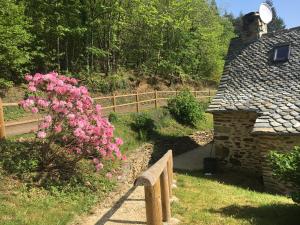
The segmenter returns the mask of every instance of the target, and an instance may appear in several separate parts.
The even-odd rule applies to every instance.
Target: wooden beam
[[[169,184],[168,171],[167,167],[166,167],[160,177],[161,191],[162,212],[163,223],[164,222],[170,222],[171,216],[170,198],[169,191]]]
[[[145,192],[146,212],[147,221],[147,225],[162,225],[162,213],[161,196],[160,183],[159,181],[155,183],[154,186],[144,186]]]
[[[143,173],[136,179],[135,184],[137,186],[151,186],[155,185],[158,179],[166,166],[169,159],[171,155],[172,150],[169,150],[164,156],[146,171]]]

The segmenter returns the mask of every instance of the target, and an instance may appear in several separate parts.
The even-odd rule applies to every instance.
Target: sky
[[[300,26],[300,0],[273,0],[278,15],[283,19],[285,23],[287,28],[291,28],[293,27]],[[256,11],[258,11],[259,7],[262,2],[265,2],[262,0],[216,0],[216,1],[221,12],[225,12],[225,9],[227,12],[231,12],[236,16],[238,16],[241,12],[245,14],[249,12]]]

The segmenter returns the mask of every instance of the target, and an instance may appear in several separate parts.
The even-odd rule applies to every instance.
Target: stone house
[[[271,169],[267,160],[267,156],[270,150],[289,151],[296,145],[300,145],[300,27],[280,31],[272,33],[267,33],[267,25],[262,22],[258,13],[249,13],[243,19],[243,31],[241,37],[233,39],[231,43],[218,91],[207,111],[214,115],[215,148],[216,156],[224,165],[246,171],[262,177],[266,190],[285,192],[285,186],[274,180],[271,174]]]

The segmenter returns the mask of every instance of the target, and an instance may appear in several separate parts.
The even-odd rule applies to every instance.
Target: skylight
[[[273,61],[276,62],[284,62],[289,60],[290,54],[290,45],[282,45],[284,46],[279,46],[274,48],[274,54]]]

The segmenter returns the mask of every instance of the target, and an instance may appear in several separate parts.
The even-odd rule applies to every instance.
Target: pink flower
[[[30,86],[29,85],[28,90],[32,92],[36,92],[37,90],[35,86]]]
[[[122,155],[122,161],[126,161],[127,159],[126,155]]]
[[[123,140],[120,138],[116,138],[116,145],[121,146],[119,145],[123,145]]]
[[[103,164],[94,156],[99,154],[101,159],[112,160],[124,158],[121,153],[119,147],[123,144],[123,140],[119,138],[114,138],[114,128],[107,119],[101,116],[101,105],[94,105],[87,88],[83,86],[77,87],[78,81],[75,79],[60,75],[55,72],[51,72],[47,74],[26,75],[25,79],[29,82],[28,88],[30,92],[38,92],[39,94],[28,98],[20,102],[21,107],[34,113],[48,111],[43,120],[39,125],[39,131],[36,133],[38,138],[54,137],[53,140],[65,143],[66,149],[64,150],[70,154],[85,155],[94,158],[93,162],[97,171],[103,168]],[[109,179],[113,175],[109,173],[107,175]],[[62,131],[64,131],[63,135],[59,135]],[[51,124],[55,121],[54,125]]]
[[[62,130],[62,126],[63,125],[59,124],[55,126],[54,129],[55,133],[60,133]]]
[[[100,162],[98,158],[94,158],[93,161],[94,164],[99,164]]]
[[[26,81],[30,81],[34,78],[30,75],[28,73],[25,77],[25,78]]]
[[[112,173],[111,172],[107,172],[109,173],[106,173],[106,177],[109,179],[113,178],[112,177]]]
[[[48,115],[44,117],[44,121],[48,123],[51,123],[52,122],[52,118],[51,115]]]
[[[49,102],[45,101],[47,100],[39,99],[37,102],[38,105],[45,108],[49,106]]]
[[[46,132],[42,131],[40,131],[37,133],[37,137],[41,139],[42,139],[46,138],[46,134],[47,136]]]
[[[104,168],[102,167],[104,167],[102,163],[98,163],[100,164],[96,164],[95,167],[96,167],[96,171],[98,171],[102,169]]]
[[[34,107],[31,109],[31,112],[35,114],[38,113],[39,109],[38,111],[38,108]]]

